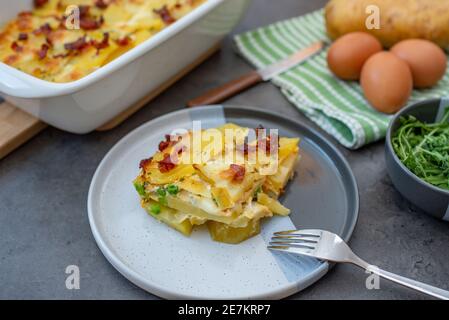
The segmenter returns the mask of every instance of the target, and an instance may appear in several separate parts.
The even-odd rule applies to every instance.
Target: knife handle
[[[253,71],[237,79],[231,81],[219,87],[215,88],[196,98],[188,102],[187,105],[189,107],[214,104],[222,102],[227,99],[263,81],[261,75],[257,71]]]

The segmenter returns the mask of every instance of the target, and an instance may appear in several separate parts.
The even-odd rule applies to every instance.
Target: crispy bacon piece
[[[106,31],[103,35],[103,40],[100,42],[94,42],[93,44],[96,49],[99,50],[106,48],[109,46],[109,33],[107,32]]]
[[[19,33],[18,40],[20,41],[24,41],[28,40],[28,34],[26,33]]]
[[[86,5],[82,5],[77,8],[79,8],[80,16],[80,27],[85,30],[95,30],[100,28],[104,21],[104,19],[102,15],[99,20],[96,20],[94,16],[93,18],[90,14],[90,7]]]
[[[108,3],[107,3],[103,0],[96,0],[95,2],[95,6],[98,8],[102,9],[106,9],[108,7]]]
[[[78,6],[78,7],[80,15],[80,18],[87,17],[89,15],[90,7],[87,5],[82,5]]]
[[[121,38],[116,41],[119,46],[126,46],[130,44],[131,40],[132,39],[128,36],[124,36],[126,37]]]
[[[42,7],[47,4],[49,0],[34,0],[34,5],[37,9],[38,8]]]
[[[51,28],[50,24],[46,23],[45,24],[41,26],[37,29],[32,32],[36,35],[40,35],[45,34],[43,35],[48,35],[52,32],[52,28]]]
[[[244,166],[237,165],[235,164],[231,164],[229,169],[232,174],[232,181],[234,182],[241,183],[243,180],[244,179],[246,170]]]
[[[160,142],[158,147],[159,151],[163,152],[165,149],[172,145],[171,136],[169,135],[165,135],[165,140]]]
[[[64,44],[64,48],[67,50],[72,51],[80,51],[89,46],[90,44],[90,43],[86,41],[86,36],[84,36],[73,42]]]
[[[159,144],[158,149],[159,147],[159,151],[161,151],[161,152],[168,148],[170,145],[171,144],[170,141],[161,141]]]
[[[11,49],[16,52],[21,52],[23,51],[23,47],[18,44],[18,43],[14,41],[11,45]]]
[[[163,21],[167,24],[170,24],[175,22],[176,20],[171,14],[166,5],[165,5],[160,9],[154,9],[154,12],[160,16]]]
[[[90,18],[80,18],[80,27],[85,30],[95,30],[100,28],[104,21],[102,16],[99,20],[98,20],[88,17]]]
[[[38,53],[39,58],[40,60],[44,59],[47,55],[49,49],[50,49],[49,45],[45,44],[42,44],[41,48]]]
[[[151,157],[150,158],[141,160],[139,164],[139,168],[143,169],[147,164],[152,163],[150,162],[154,159]]]
[[[165,154],[163,159],[158,163],[158,167],[161,173],[165,173],[170,171],[176,167],[176,164],[172,162],[172,160],[170,154]]]

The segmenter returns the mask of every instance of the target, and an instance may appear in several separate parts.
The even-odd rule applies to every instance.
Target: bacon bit
[[[51,28],[50,24],[46,23],[40,27],[32,32],[36,35],[42,35],[40,34],[48,35],[52,32],[52,28]]]
[[[161,151],[161,152],[168,148],[170,145],[171,144],[170,141],[161,141],[159,144],[158,149],[159,147],[159,151]]]
[[[14,41],[11,45],[11,49],[16,52],[21,52],[23,51],[23,47],[19,45],[18,44],[18,43]]]
[[[26,33],[19,33],[18,40],[20,41],[24,41],[28,40],[28,34]]]
[[[144,169],[147,164],[151,163],[151,162],[153,159],[153,157],[149,157],[151,158],[141,160],[139,164],[139,168]]]
[[[78,7],[80,14],[80,18],[83,18],[88,16],[90,9],[91,8],[87,5],[82,5],[78,6]]]
[[[95,2],[95,6],[101,9],[106,9],[108,7],[108,3],[107,3],[103,0],[96,0]]]
[[[245,174],[246,170],[244,166],[237,165],[235,164],[231,164],[229,170],[231,174],[232,172],[232,181],[235,182],[240,183],[243,181]]]
[[[100,28],[104,21],[102,17],[101,16],[100,20],[96,20],[92,18],[84,18],[80,19],[80,27],[85,30],[95,30]]]
[[[53,46],[53,42],[50,37],[46,37],[46,42],[49,46]]]
[[[99,51],[100,50],[108,47],[109,45],[109,33],[107,32],[106,31],[103,35],[103,40],[100,42],[93,42],[94,47]]]
[[[165,141],[161,141],[159,144],[158,148],[161,152],[168,148],[168,147],[172,145],[171,136],[167,134],[166,136],[165,134]]]
[[[165,154],[163,160],[161,160],[158,164],[159,171],[162,173],[165,173],[170,171],[174,169],[176,165],[176,164],[172,162],[170,154]]]
[[[73,42],[64,44],[64,48],[67,50],[74,51],[80,51],[89,46],[90,44],[90,43],[86,41],[86,36],[84,36]]]
[[[80,27],[85,30],[95,30],[100,28],[104,21],[103,15],[102,17],[101,15],[99,20],[97,20],[89,14],[90,12],[90,6],[84,5],[82,5],[77,8],[79,8],[80,16]]]
[[[40,60],[44,59],[47,55],[49,49],[50,49],[49,45],[45,44],[42,44],[41,48],[38,53],[39,58]]]
[[[38,8],[42,7],[47,4],[49,0],[34,0],[34,5],[37,9]]]
[[[176,20],[177,19],[173,18],[171,14],[166,5],[165,5],[160,9],[154,9],[153,11],[160,16],[163,21],[167,24],[170,24],[175,22]]]
[[[131,39],[129,36],[126,36],[116,41],[119,46],[125,46],[129,45],[132,40]]]

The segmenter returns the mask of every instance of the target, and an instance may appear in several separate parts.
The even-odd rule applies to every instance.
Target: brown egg
[[[363,67],[361,75],[361,85],[364,92],[365,96],[372,106],[381,112],[388,113],[394,113],[406,104],[411,94],[413,86],[412,74],[407,64],[402,60],[392,53],[388,52],[381,52],[374,55],[368,59]]]
[[[405,40],[398,43],[391,48],[391,51],[408,64],[412,72],[414,85],[417,88],[426,88],[434,86],[444,75],[447,67],[447,58],[443,50],[431,41],[420,39],[408,39],[410,40]]]
[[[375,37],[367,33],[361,32],[352,32],[354,33],[349,33],[339,38],[330,46],[327,57],[328,66],[333,73],[338,77],[345,80],[358,80],[363,66],[367,59],[375,53],[382,51],[382,45]]]

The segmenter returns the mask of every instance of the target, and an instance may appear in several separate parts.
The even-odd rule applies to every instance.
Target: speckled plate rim
[[[157,122],[162,122],[170,118],[174,118],[188,112],[188,109],[182,109],[164,115],[145,123],[133,130],[117,142],[104,157],[96,169],[89,188],[87,205],[89,222],[95,240],[99,248],[108,261],[112,264],[117,271],[134,284],[150,293],[165,299],[197,299],[201,300],[214,299],[221,299],[213,296],[192,296],[173,291],[148,281],[143,277],[126,265],[116,256],[103,238],[101,234],[94,215],[93,205],[98,181],[105,165],[119,148],[121,144],[125,144],[143,131],[152,126]],[[340,161],[340,169],[346,172],[353,190],[353,211],[347,215],[352,217],[346,224],[345,233],[340,235],[345,241],[349,241],[352,234],[357,223],[359,211],[359,195],[357,182],[349,165],[345,158],[338,149],[319,133],[298,121],[283,116],[276,113],[258,109],[253,107],[212,105],[200,107],[205,109],[222,108],[235,112],[242,110],[256,114],[261,114],[275,118],[284,123],[290,123],[307,131],[317,139],[316,143],[324,145],[328,149],[327,156],[330,153]],[[281,299],[299,292],[303,290],[323,277],[334,265],[324,261],[321,265],[308,275],[299,281],[290,283],[272,290],[267,294],[254,295],[249,299]],[[246,296],[240,296],[236,295],[231,299],[242,300],[249,298]]]

